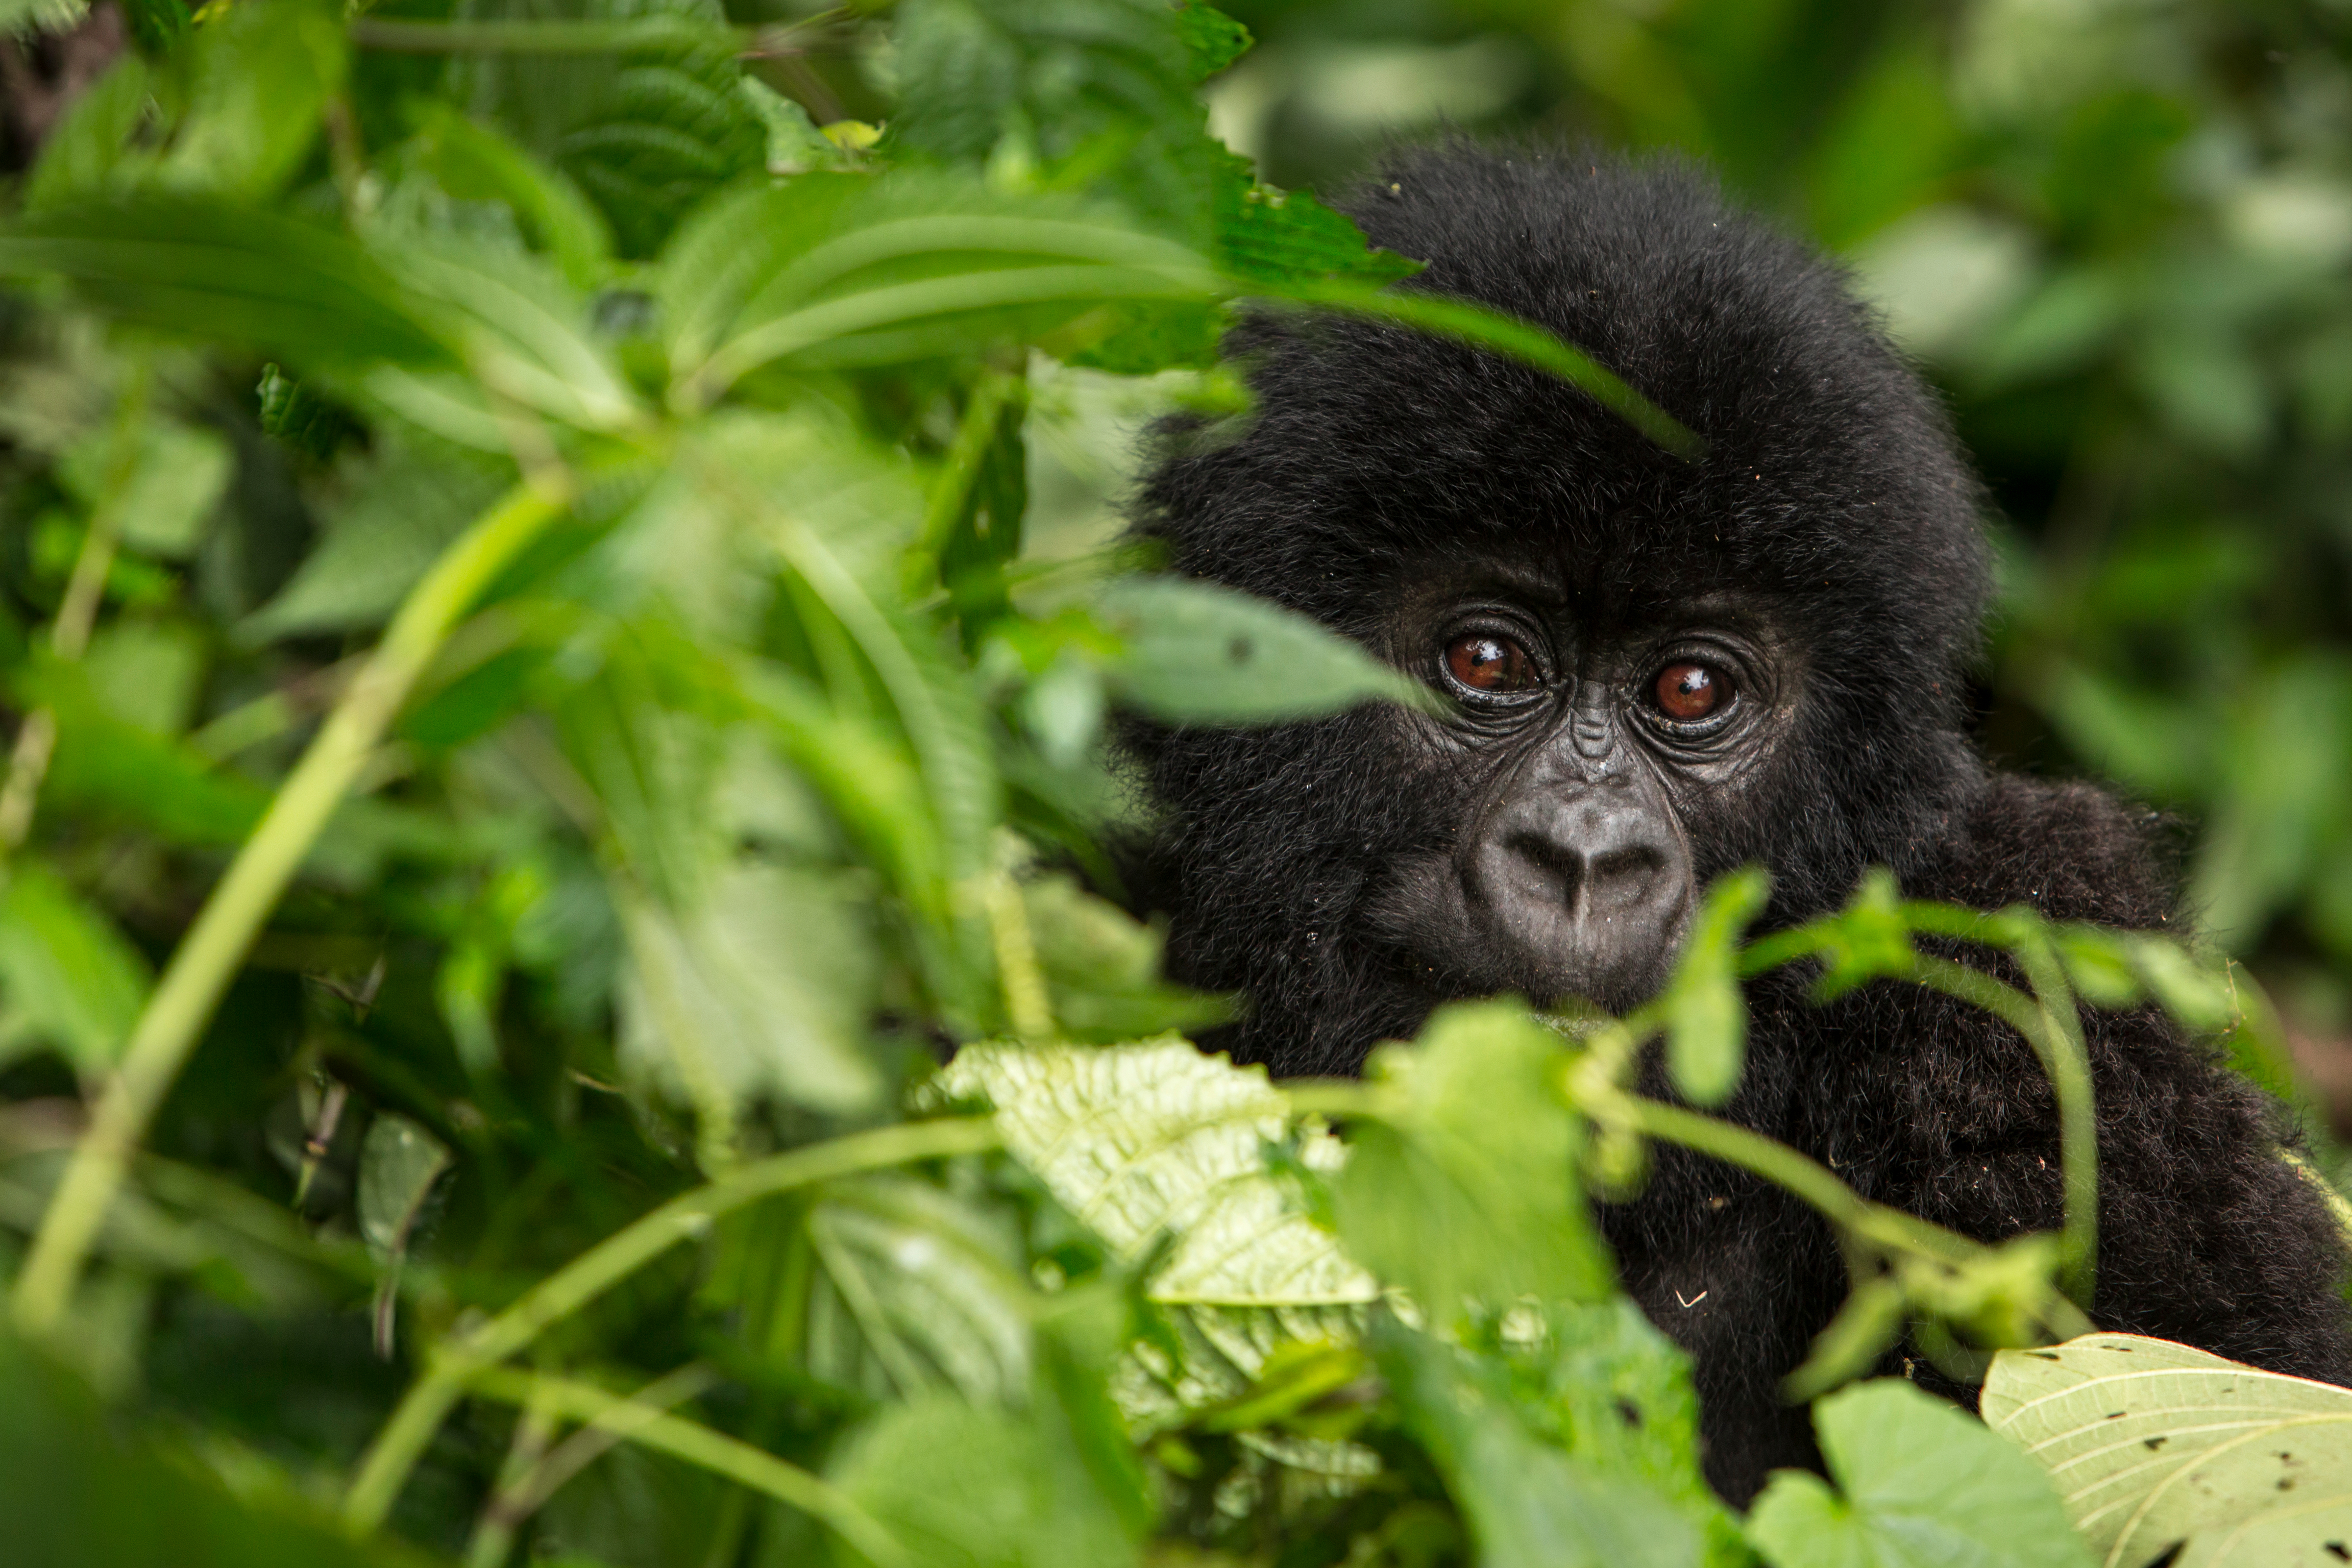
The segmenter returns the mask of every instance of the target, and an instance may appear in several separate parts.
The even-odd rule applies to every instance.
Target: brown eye
[[[1655,679],[1654,693],[1657,708],[1668,718],[1685,723],[1706,719],[1718,711],[1730,696],[1729,681],[1714,668],[1697,662],[1677,662],[1664,668]]]
[[[1446,647],[1444,657],[1449,674],[1463,687],[1479,692],[1515,692],[1532,689],[1538,684],[1533,662],[1517,643],[1492,634],[1475,633],[1458,637]]]

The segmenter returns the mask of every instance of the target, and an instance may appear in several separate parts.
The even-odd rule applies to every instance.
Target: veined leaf
[[[1553,1078],[1565,1055],[1559,1039],[1512,1003],[1453,1005],[1434,1014],[1417,1045],[1381,1047],[1369,1060],[1367,1073],[1389,1089],[1392,1110],[1359,1124],[1350,1140],[1350,1157],[1334,1187],[1341,1238],[1381,1279],[1411,1290],[1433,1321],[1450,1326],[1471,1300],[1496,1309],[1529,1294],[1543,1301],[1602,1299],[1613,1289],[1612,1268],[1575,1175],[1583,1127],[1560,1097]]]
[[[1975,1568],[2088,1568],[2091,1559],[2042,1474],[1963,1412],[1899,1379],[1883,1379],[1853,1385],[1815,1403],[1813,1420],[1836,1490],[1810,1472],[1779,1470],[1751,1511],[1748,1535],[1773,1568],[1939,1568],[1964,1563]]]
[[[454,354],[417,319],[414,303],[380,261],[341,235],[295,218],[202,200],[151,195],[131,199],[75,205],[29,216],[0,227],[0,276],[63,276],[100,309],[123,319],[173,333],[260,349],[308,368],[364,370],[385,363],[428,367],[454,363]]]
[[[451,195],[467,199],[493,199],[504,203],[521,220],[536,242],[553,258],[567,281],[575,289],[592,289],[601,280],[612,257],[613,238],[604,216],[563,174],[544,164],[495,127],[467,118],[447,105],[430,104],[421,111],[418,153]]]
[[[1981,1398],[1983,1418],[2048,1473],[2075,1525],[2107,1568],[2142,1568],[2179,1546],[2179,1568],[2303,1563],[2323,1568],[2352,1550],[2352,1391],[2263,1371],[2178,1343],[2135,1335],[2095,1333],[2044,1349],[1999,1352]]]

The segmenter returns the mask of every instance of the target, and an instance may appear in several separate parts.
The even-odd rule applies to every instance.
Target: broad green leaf
[[[320,132],[321,111],[341,85],[349,63],[340,9],[321,0],[240,0],[193,39],[188,110],[159,173],[178,188],[243,198],[267,195],[292,174]]]
[[[1806,1471],[1780,1470],[1755,1504],[1748,1527],[1749,1538],[1773,1568],[2087,1568],[2092,1559],[2045,1477],[2034,1465],[1961,1411],[1899,1379],[1884,1379],[1851,1386],[1815,1403],[1813,1421],[1835,1489]]]
[[[1434,1014],[1417,1045],[1381,1047],[1367,1063],[1367,1076],[1385,1089],[1391,1109],[1354,1128],[1349,1161],[1334,1184],[1340,1237],[1378,1277],[1409,1289],[1435,1321],[1450,1324],[1471,1300],[1498,1308],[1530,1294],[1542,1300],[1601,1299],[1612,1289],[1612,1266],[1575,1175],[1583,1127],[1563,1101],[1555,1080],[1566,1056],[1561,1042],[1513,1003],[1453,1005]]]
[[[1117,1512],[1064,1434],[1048,1421],[1019,1417],[942,1397],[887,1408],[852,1438],[829,1476],[902,1543],[911,1568],[1043,1568],[1064,1564],[1112,1568],[1135,1561],[1135,1547]],[[865,1563],[844,1548],[845,1562]]]
[[[1220,149],[1215,215],[1215,250],[1223,268],[1239,279],[1275,285],[1319,280],[1389,284],[1419,272],[1421,263],[1389,251],[1372,249],[1355,222],[1303,192],[1290,193],[1258,182],[1246,160]]]
[[[93,1079],[110,1069],[145,1005],[152,981],[147,962],[106,917],[47,868],[22,858],[7,868],[0,890],[0,1055],[11,1045],[34,1041],[55,1046],[78,1072]]]
[[[1742,1069],[1748,1011],[1738,976],[1738,943],[1747,927],[1761,910],[1769,894],[1769,876],[1751,868],[1717,880],[1693,922],[1684,952],[1657,1004],[1668,1034],[1667,1060],[1676,1087],[1688,1100],[1702,1106],[1720,1105],[1736,1089]]]
[[[2045,1349],[2000,1352],[1980,1401],[1984,1419],[2049,1474],[2077,1528],[2102,1563],[2113,1568],[2143,1568],[2186,1542],[2175,1562],[2181,1565],[2328,1564],[2352,1550],[2352,1390],[2264,1372],[2180,1344],[2136,1335],[2095,1333]]]
[[[1159,1301],[1243,1307],[1360,1304],[1378,1299],[1378,1287],[1302,1212],[1267,1170],[1264,1147],[1286,1136],[1287,1104],[1259,1067],[1237,1068],[1172,1036],[1143,1044],[1107,1047],[967,1046],[940,1072],[938,1086],[948,1095],[982,1097],[994,1107],[1009,1149],[1123,1259],[1140,1260],[1167,1234],[1175,1239],[1146,1283],[1147,1295]],[[1338,1147],[1326,1132],[1310,1135],[1306,1163],[1327,1169],[1336,1163]]]
[[[308,368],[372,370],[385,365],[442,365],[453,361],[448,350],[418,319],[416,307],[379,261],[340,233],[296,218],[198,199],[144,195],[135,199],[79,204],[20,218],[0,227],[0,276],[63,276],[103,312],[175,334],[259,350]]]
[[[934,1393],[951,1393],[970,1402],[1017,1406],[1026,1395],[1033,1372],[1030,1316],[1032,1298],[1018,1237],[992,1215],[925,1184],[894,1177],[830,1186],[804,1221],[822,1283],[809,1302],[807,1361],[813,1373],[878,1398],[906,1400]]]
[[[209,429],[152,418],[141,427],[137,451],[123,491],[117,500],[121,539],[132,548],[171,559],[184,559],[195,549],[231,478],[235,460],[226,440]],[[92,437],[68,452],[58,466],[58,476],[85,506],[97,506],[108,483],[113,444],[108,437]]]
[[[1694,1568],[1703,1560],[1700,1532],[1642,1479],[1623,1473],[1608,1474],[1537,1436],[1518,1417],[1508,1392],[1507,1373],[1499,1363],[1388,1321],[1375,1336],[1376,1357],[1411,1430],[1434,1460],[1476,1542],[1481,1568]]]
[[[205,1467],[129,1437],[79,1379],[10,1336],[0,1342],[0,1513],[9,1521],[7,1555],[22,1564],[104,1564],[108,1568],[426,1568],[426,1560],[393,1544],[357,1542],[341,1528],[293,1503],[294,1489],[256,1456],[240,1468],[253,1485],[236,1497]]]
[[[624,1059],[698,1107],[729,1107],[767,1093],[830,1112],[850,1112],[872,1107],[883,1089],[878,1070],[863,1048],[876,963],[863,912],[840,886],[813,873],[741,865],[720,874],[697,906],[676,911],[640,897],[622,910],[632,962],[623,990],[622,1049]]]
[[[200,630],[186,622],[122,618],[96,633],[81,661],[92,695],[114,716],[159,736],[177,736],[184,731],[199,693],[205,653]]]
[[[1338,711],[1380,698],[1423,709],[1434,700],[1422,684],[1376,660],[1357,645],[1311,620],[1263,599],[1204,583],[1164,576],[1122,580],[1103,593],[1101,617],[1124,638],[1126,651],[1108,667],[1114,690],[1123,700],[1160,720],[1179,723],[1273,723]]]

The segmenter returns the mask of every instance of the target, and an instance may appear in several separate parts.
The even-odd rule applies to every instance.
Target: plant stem
[[[2052,1084],[2059,1112],[2065,1215],[2061,1238],[2060,1282],[2068,1296],[2087,1311],[2093,1307],[2098,1234],[2096,1111],[2086,1054],[2078,1034],[2069,1034],[2049,1001],[2030,997],[1994,977],[1952,961],[1921,955],[1913,977],[1916,982],[1992,1013],[2029,1040]],[[2036,975],[2037,963],[2022,950],[2035,944],[2021,942],[2019,956],[2040,992],[2046,978],[2063,987],[2063,976]],[[2071,990],[2062,997],[2065,1012],[2074,1011]],[[2054,958],[2046,966],[2055,972]]]
[[[560,513],[567,499],[552,489],[526,481],[484,514],[442,557],[404,601],[379,647],[327,721],[211,896],[176,952],[141,1017],[73,1154],[13,1292],[16,1321],[27,1333],[46,1336],[63,1315],[84,1262],[135,1150],[257,932],[418,679],[453,626],[508,564]]]
[[[380,1523],[433,1433],[478,1373],[521,1349],[545,1329],[575,1311],[679,1241],[703,1235],[717,1217],[764,1197],[814,1183],[917,1160],[980,1152],[997,1146],[1000,1136],[989,1120],[969,1119],[896,1125],[833,1140],[744,1165],[725,1177],[672,1200],[612,1236],[534,1287],[504,1312],[441,1350],[380,1431],[345,1499],[344,1518],[355,1530],[371,1530]]]
[[[908,1563],[904,1547],[850,1496],[816,1476],[703,1424],[646,1406],[583,1382],[498,1368],[481,1368],[473,1376],[476,1388],[491,1397],[584,1421],[613,1420],[615,1432],[628,1441],[674,1456],[772,1497],[817,1519],[879,1568]]]

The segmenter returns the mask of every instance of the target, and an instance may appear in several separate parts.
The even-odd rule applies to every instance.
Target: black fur
[[[1829,265],[1725,202],[1692,170],[1583,153],[1451,147],[1401,155],[1350,205],[1373,242],[1430,263],[1403,287],[1461,295],[1543,324],[1592,354],[1706,439],[1703,460],[1676,460],[1564,383],[1497,357],[1418,334],[1355,323],[1259,321],[1235,333],[1258,403],[1239,430],[1173,426],[1143,492],[1138,531],[1166,542],[1175,569],[1271,597],[1380,647],[1383,611],[1412,573],[1455,552],[1541,558],[1609,603],[1668,605],[1727,589],[1761,596],[1796,634],[1807,679],[1798,729],[1739,805],[1687,825],[1700,878],[1759,861],[1777,878],[1770,922],[1794,921],[1843,901],[1867,866],[1892,866],[1908,893],[1994,909],[2021,900],[2054,916],[2169,930],[2175,896],[2150,847],[2148,821],[2094,789],[1990,773],[1962,734],[1962,696],[1989,592],[1979,492],[1941,412]],[[1353,1072],[1376,1040],[1411,1035],[1447,985],[1367,919],[1385,864],[1450,840],[1461,804],[1388,708],[1255,731],[1138,731],[1133,742],[1165,819],[1142,884],[1171,918],[1171,965],[1193,984],[1248,992],[1252,1011],[1218,1043],[1281,1074]],[[2099,1321],[2186,1341],[2270,1368],[2343,1383],[2352,1369],[2342,1302],[2343,1240],[2317,1194],[2275,1157],[2283,1129],[2273,1108],[2149,1011],[2090,1020],[2103,1133]],[[2052,1098],[2026,1045],[1987,1016],[1916,990],[1879,984],[1824,1010],[1790,976],[1756,986],[1748,1070],[1729,1115],[1828,1162],[1864,1194],[1988,1239],[2055,1226],[2062,1215]],[[1714,1482],[1743,1501],[1773,1465],[1816,1462],[1806,1420],[1774,1394],[1843,1298],[1845,1276],[1831,1235],[1801,1205],[1719,1165],[1664,1152],[1645,1194],[1605,1215],[1628,1289],[1695,1356]]]

